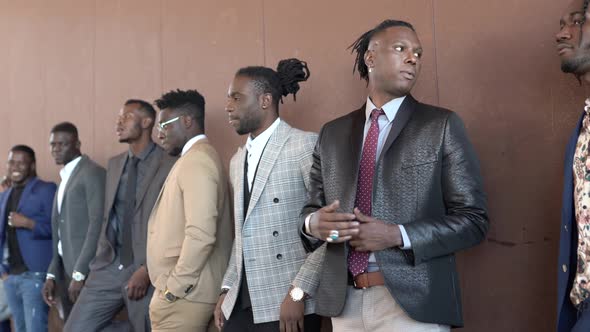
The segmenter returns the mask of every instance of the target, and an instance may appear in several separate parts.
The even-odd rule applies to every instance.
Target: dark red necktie
[[[356,194],[355,205],[364,215],[371,216],[372,204],[372,196],[373,180],[375,168],[377,147],[378,143],[379,131],[378,117],[385,114],[382,110],[374,109],[371,113],[371,123],[363,147],[358,176],[358,184]],[[350,248],[348,259],[348,269],[354,277],[365,271],[368,265],[369,252],[358,252]]]

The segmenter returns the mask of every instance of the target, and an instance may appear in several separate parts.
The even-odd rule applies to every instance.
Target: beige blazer
[[[190,301],[213,304],[217,302],[222,279],[228,263],[232,242],[232,228],[228,192],[228,185],[219,156],[206,138],[197,142],[175,163],[166,180],[150,216],[148,227],[147,256],[147,265],[151,281],[157,291],[163,291],[167,289],[176,296]]]

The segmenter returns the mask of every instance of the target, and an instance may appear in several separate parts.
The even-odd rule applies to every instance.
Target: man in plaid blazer
[[[301,208],[306,200],[313,149],[317,138],[317,134],[300,131],[292,127],[278,117],[278,102],[283,94],[295,93],[298,89],[286,91],[281,81],[292,79],[299,73],[299,80],[305,80],[309,74],[305,63],[295,59],[280,61],[278,72],[266,67],[249,67],[239,70],[230,86],[226,108],[230,122],[239,134],[249,134],[246,145],[239,148],[230,163],[230,179],[234,194],[235,238],[230,262],[222,284],[222,291],[215,313],[216,325],[225,332],[240,331],[296,331],[320,331],[321,318],[314,314],[315,305],[312,296],[318,282],[321,252],[307,256],[299,238],[298,223]]]

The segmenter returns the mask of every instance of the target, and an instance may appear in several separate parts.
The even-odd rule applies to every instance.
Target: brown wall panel
[[[565,3],[547,0],[465,1],[456,0],[298,1],[278,1],[102,0],[14,1],[0,0],[0,94],[3,129],[0,133],[0,158],[5,158],[8,147],[18,143],[30,144],[37,151],[41,176],[57,181],[57,170],[47,150],[48,131],[57,121],[70,120],[79,126],[85,152],[104,165],[108,158],[126,148],[115,140],[114,123],[122,103],[130,97],[152,101],[171,88],[196,88],[207,98],[207,134],[226,162],[244,140],[229,126],[224,108],[228,86],[237,68],[248,65],[276,66],[279,60],[293,56],[308,61],[312,74],[308,82],[303,83],[296,102],[287,97],[280,113],[294,126],[317,132],[323,123],[359,107],[366,97],[365,84],[352,74],[353,57],[346,49],[356,37],[385,18],[406,19],[415,25],[425,50],[423,69],[413,94],[420,100],[452,109],[462,116],[481,160],[489,201],[492,226],[488,242],[458,255],[463,294],[466,331],[552,331],[555,319],[555,280],[563,154],[565,142],[581,110],[586,90],[560,71],[553,38],[558,26],[558,17]]]

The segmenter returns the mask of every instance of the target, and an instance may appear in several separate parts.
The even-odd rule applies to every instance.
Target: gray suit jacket
[[[477,244],[484,239],[489,226],[485,198],[477,159],[460,119],[454,112],[420,103],[408,95],[400,107],[376,165],[373,192],[372,216],[388,223],[403,224],[411,241],[412,250],[389,248],[375,253],[378,264],[385,278],[387,288],[395,299],[411,317],[417,321],[455,326],[463,325],[460,291],[454,253]],[[310,198],[302,212],[302,218],[339,198],[342,211],[353,212],[365,119],[365,106],[358,110],[328,123],[322,129],[314,153],[314,162],[311,173],[311,187]],[[309,250],[327,247],[317,298],[317,312],[323,316],[339,316],[345,302],[347,283],[347,259],[348,247],[344,244],[328,244],[301,236]]]
[[[136,208],[132,228],[133,252],[134,264],[137,266],[146,265],[146,250],[148,222],[151,211],[168,174],[177,159],[176,157],[169,156],[166,152],[157,145],[153,153],[157,154],[150,160],[149,171],[144,177],[142,182],[138,184],[136,195]],[[109,219],[116,195],[120,178],[122,174],[128,154],[127,151],[109,159],[106,180],[104,214],[102,226],[95,259],[91,262],[91,269],[94,270],[102,268],[112,263],[116,256],[116,244],[111,242],[107,234],[107,229],[109,227]]]
[[[292,128],[282,120],[269,140],[259,163],[247,213],[244,220],[244,194],[243,190],[245,154],[246,149],[240,148],[230,162],[230,180],[234,191],[235,235],[231,258],[222,285],[230,288],[222,307],[225,316],[229,318],[239,293],[244,263],[252,306],[254,323],[260,323],[279,320],[280,307],[292,284],[301,288],[307,293],[313,295],[319,281],[319,271],[322,258],[320,249],[309,256],[300,241],[298,228],[300,211],[308,197],[309,181],[309,173],[312,163],[313,148],[318,134],[305,132]],[[315,309],[314,299],[308,299],[306,303],[305,314],[313,313]]]
[[[54,275],[59,279],[64,279],[63,271],[69,277],[74,270],[88,276],[90,261],[94,258],[102,221],[104,200],[105,169],[93,161],[88,156],[83,155],[77,166],[72,172],[66,186],[61,207],[61,213],[58,213],[57,204],[58,194],[55,195],[52,214],[52,225],[53,257],[47,272]],[[63,257],[58,254],[58,242],[61,238]]]

